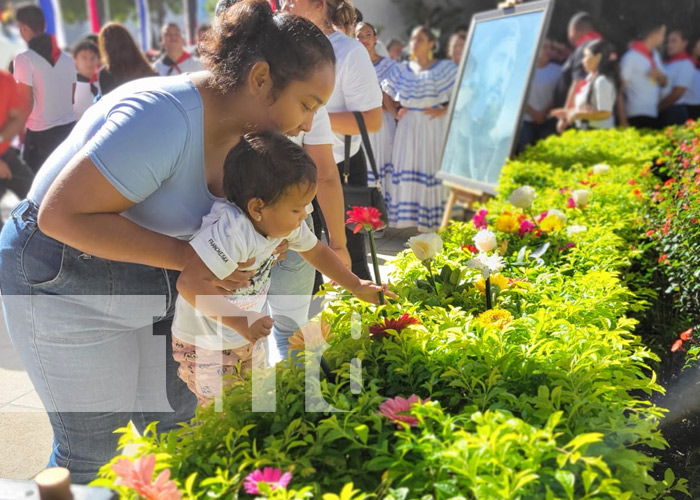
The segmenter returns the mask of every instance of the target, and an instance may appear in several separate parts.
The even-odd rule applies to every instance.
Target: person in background
[[[199,59],[199,48],[198,46],[201,41],[204,40],[212,28],[210,24],[200,24],[197,30],[197,46],[193,52],[194,56]]]
[[[695,75],[695,65],[687,51],[688,45],[688,39],[680,29],[674,29],[668,33],[666,45],[667,58],[664,62],[664,71],[668,77],[668,81],[661,91],[661,100],[659,104],[659,125],[663,127],[673,125],[677,125],[685,123],[689,117],[688,106],[689,92],[692,88]]]
[[[17,84],[10,73],[0,69],[0,199],[8,188],[21,200],[25,198],[33,180],[34,174],[23,161],[18,150],[10,145],[13,139],[24,130],[25,118]]]
[[[411,60],[394,66],[382,83],[383,90],[392,101],[390,108],[395,110],[398,122],[392,158],[393,168],[385,190],[390,227],[400,228],[417,227],[420,232],[434,231],[439,227],[443,213],[445,198],[445,191],[440,180],[436,178],[447,122],[445,118],[455,82],[458,68],[452,61],[445,59],[434,61],[433,54],[437,40],[431,30],[424,26],[418,26],[412,32],[410,43]]]
[[[74,103],[74,108],[76,115],[76,119],[79,119],[100,93],[98,78],[98,71],[100,63],[99,50],[98,45],[87,39],[83,39],[76,44],[73,49],[73,58],[77,72],[77,79]]]
[[[161,43],[164,51],[161,57],[155,61],[154,66],[158,74],[162,76],[168,76],[191,72],[199,71],[203,69],[202,63],[190,53],[184,49],[184,42],[181,31],[178,25],[174,23],[167,23],[161,30]]]
[[[448,42],[447,53],[447,57],[451,60],[457,65],[461,64],[462,55],[464,51],[466,40],[466,35],[459,32],[454,32],[451,36]]]
[[[387,44],[386,49],[389,57],[397,62],[401,61],[402,56],[402,52],[406,44],[400,40],[396,39],[393,39]]]
[[[99,36],[99,49],[104,66],[99,70],[98,77],[101,93],[105,95],[121,85],[132,80],[149,76],[156,76],[157,74],[153,68],[148,62],[125,27],[117,23],[107,23],[101,30]]]
[[[17,82],[21,102],[26,106],[24,113],[28,116],[26,124],[27,128],[22,155],[23,159],[32,171],[36,173],[48,157],[68,135],[74,126],[76,119],[73,104],[76,80],[76,68],[70,56],[59,49],[53,36],[45,33],[45,19],[42,11],[37,5],[23,5],[16,10],[16,20],[22,37],[28,45],[28,49],[17,55],[14,61],[14,77]]]
[[[666,28],[663,23],[653,23],[640,32],[640,38],[630,44],[629,49],[624,55],[620,63],[620,69],[624,94],[625,112],[630,125],[639,128],[658,128],[658,108],[660,100],[660,89],[666,85],[667,77],[663,70],[662,62],[656,50],[664,43]]]
[[[613,47],[604,40],[594,40],[585,45],[583,53],[583,65],[587,72],[587,78],[575,94],[573,108],[552,110],[553,115],[569,124],[575,123],[577,129],[607,129],[615,127],[613,115],[619,82],[619,73]]]
[[[691,58],[695,66],[693,82],[687,93],[689,119],[698,120],[700,117],[700,38],[695,41],[691,55]]]
[[[578,12],[569,21],[567,32],[569,42],[575,49],[566,60],[562,68],[561,76],[555,90],[554,103],[554,108],[572,108],[574,104],[573,100],[577,89],[581,86],[587,75],[582,63],[583,55],[583,46],[590,41],[602,39],[602,35],[596,30],[592,16],[587,12]],[[564,121],[560,121],[557,126],[557,131],[562,132],[565,127]]]
[[[549,116],[553,106],[554,91],[562,71],[561,65],[551,62],[551,40],[545,39],[539,53],[533,78],[530,85],[523,123],[520,134],[518,150],[522,151],[527,145],[531,145],[548,136],[556,133],[556,119]]]
[[[393,107],[389,102],[390,109],[384,103],[383,108],[383,122],[380,131],[369,134],[370,141],[378,171],[381,179],[375,179],[372,169],[368,167],[368,183],[378,183],[382,188],[385,184],[384,175],[389,173],[391,169],[394,139],[396,128],[395,113]],[[373,26],[365,22],[361,22],[356,25],[355,32],[355,37],[367,50],[375,70],[378,82],[381,83],[396,64],[394,60],[388,57],[382,57],[376,53],[377,35]]]

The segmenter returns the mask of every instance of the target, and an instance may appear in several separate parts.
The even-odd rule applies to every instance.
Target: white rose
[[[489,256],[485,253],[481,253],[474,258],[470,259],[467,263],[468,267],[480,270],[483,278],[488,279],[492,273],[496,273],[503,269],[505,263],[503,259],[500,255],[496,254]]]
[[[526,185],[527,186],[522,186],[517,189],[513,191],[509,198],[509,202],[513,205],[520,208],[526,209],[531,207],[535,197],[536,196],[535,189],[531,187]]]
[[[562,223],[566,223],[567,219],[567,217],[564,213],[557,209],[550,209],[547,211],[547,215],[555,215]]]
[[[567,235],[570,237],[575,234],[581,233],[587,231],[587,227],[582,225],[572,225],[567,227]]]
[[[608,173],[610,170],[610,166],[606,164],[597,164],[593,166],[593,172],[595,175],[599,175]]]
[[[589,191],[584,189],[576,190],[572,191],[571,197],[572,197],[577,207],[583,207],[588,204],[589,196]]]
[[[488,230],[481,230],[474,236],[473,240],[475,245],[480,251],[484,252],[488,252],[493,250],[498,246],[497,240],[495,235],[492,231]]]
[[[408,243],[415,256],[422,261],[433,258],[442,251],[443,245],[441,237],[435,233],[428,233],[409,238]]]

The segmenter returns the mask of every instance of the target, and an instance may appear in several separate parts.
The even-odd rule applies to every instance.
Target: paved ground
[[[27,479],[32,477],[44,467],[49,455],[52,439],[52,435],[47,416],[8,338],[3,319],[0,323],[0,478],[19,479]],[[410,230],[388,230],[382,239],[377,240],[377,250],[382,263],[404,249],[404,242],[416,232]],[[0,211],[4,221],[17,200],[9,195],[0,202]],[[383,277],[387,276],[388,267],[382,266],[381,272]]]

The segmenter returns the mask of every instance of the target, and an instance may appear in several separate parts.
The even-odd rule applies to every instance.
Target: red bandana
[[[692,62],[694,62],[687,52],[685,51],[680,51],[682,52],[678,53],[671,57],[664,60],[666,64],[679,61],[685,60],[689,60]]]
[[[630,50],[634,50],[638,52],[644,56],[651,63],[652,69],[656,68],[656,64],[651,51],[641,40],[633,41],[629,46]]]
[[[592,31],[587,33],[578,39],[575,43],[576,48],[577,48],[591,41],[603,39],[603,36],[599,33],[595,31]]]

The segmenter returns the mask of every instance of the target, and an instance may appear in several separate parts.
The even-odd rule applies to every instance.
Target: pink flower
[[[486,209],[481,209],[474,215],[472,221],[474,225],[477,229],[487,229],[488,225],[486,221],[486,216],[488,212]]]
[[[384,227],[384,223],[381,219],[381,212],[374,207],[363,207],[353,206],[352,209],[347,211],[346,214],[348,217],[345,224],[356,224],[353,232],[357,233],[362,229],[378,231]]]
[[[567,203],[567,208],[573,209],[576,208],[576,204],[575,200],[571,197],[569,197]]]
[[[178,489],[176,483],[170,479],[170,469],[163,470],[153,482],[153,475],[156,458],[154,454],[151,454],[132,461],[126,458],[120,459],[112,466],[112,469],[118,477],[114,484],[127,486],[132,489],[138,494],[148,500],[181,500],[182,494]]]
[[[430,400],[430,398],[421,400],[417,395],[413,394],[407,400],[399,396],[385,400],[379,407],[379,413],[396,423],[398,428],[402,428],[401,422],[405,423],[412,427],[418,425],[419,422],[417,418],[412,416],[409,414],[411,406],[414,404],[420,405]]]
[[[575,247],[577,243],[573,242],[568,242],[559,248],[559,251],[564,251]]]
[[[543,212],[537,216],[537,222],[540,223],[546,218],[549,212],[550,211],[545,211]]]
[[[259,483],[263,482],[270,486],[271,491],[280,488],[286,488],[292,478],[291,472],[285,472],[283,475],[280,468],[265,467],[263,470],[257,469],[251,473],[245,478],[244,485],[245,491],[250,494],[259,494],[260,492],[258,487]]]
[[[522,237],[526,234],[531,232],[536,228],[535,224],[531,221],[527,219],[521,221],[519,230],[518,232],[520,237]]]

